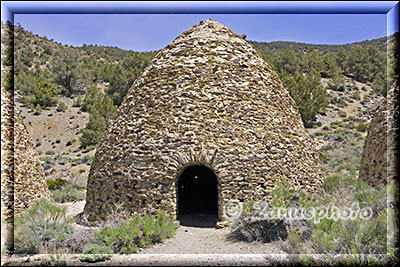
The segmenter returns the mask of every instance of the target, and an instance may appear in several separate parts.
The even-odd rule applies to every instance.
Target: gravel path
[[[234,242],[227,239],[230,230],[226,228],[224,229],[206,228],[183,226],[179,226],[175,236],[167,240],[163,244],[158,244],[151,248],[145,249],[139,253],[146,254],[280,254],[285,252],[280,250],[276,244],[272,243],[262,243],[254,242],[250,243],[244,242]]]

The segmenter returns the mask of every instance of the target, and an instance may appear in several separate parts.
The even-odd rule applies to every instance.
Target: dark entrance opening
[[[178,180],[178,187],[177,194],[178,204],[178,218],[181,225],[200,227],[215,227],[218,217],[218,187],[217,177],[211,169],[201,165],[195,165],[187,168],[183,171]]]

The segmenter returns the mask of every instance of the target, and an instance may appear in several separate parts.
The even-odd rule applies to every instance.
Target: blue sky
[[[158,50],[166,46],[181,33],[205,19],[213,18],[240,34],[247,34],[247,40],[262,41],[292,41],[325,44],[343,44],[386,36],[386,14],[381,14],[14,14],[14,23],[19,23],[26,29],[42,36],[46,36],[64,44],[79,46],[85,44],[94,44],[118,47],[138,51]]]

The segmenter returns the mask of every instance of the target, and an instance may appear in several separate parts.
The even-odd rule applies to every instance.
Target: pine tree
[[[97,111],[93,111],[90,115],[89,117],[89,121],[86,125],[86,126],[82,131],[82,135],[80,139],[81,145],[83,148],[96,145],[100,140],[102,136],[106,129],[106,121]]]
[[[112,99],[107,95],[103,93],[95,86],[91,86],[88,90],[83,101],[82,106],[82,110],[88,111],[89,115],[89,121],[85,127],[82,131],[81,142],[81,146],[84,147],[97,145],[101,138],[101,137],[108,126],[118,107],[114,105]]]
[[[338,91],[345,91],[345,81],[343,75],[341,75],[339,71],[337,70],[338,69],[334,70],[332,74],[331,80],[332,81],[328,82],[328,87],[333,90]]]
[[[281,73],[281,77],[292,98],[293,98],[297,105],[303,121],[305,127],[311,127],[314,121],[317,114],[321,112],[324,112],[328,104],[328,99],[326,91],[320,83],[321,76],[314,68],[309,69],[307,74],[303,74],[302,72],[297,72],[293,75],[289,75],[286,73]]]

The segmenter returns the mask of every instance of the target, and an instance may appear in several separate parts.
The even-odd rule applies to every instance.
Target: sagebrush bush
[[[296,205],[305,201],[305,195],[293,189],[287,181],[284,179],[279,181],[271,193],[271,198],[269,201],[253,202],[244,203],[242,206],[242,212],[239,218],[235,219],[232,224],[233,231],[231,232],[230,237],[233,240],[240,240],[248,242],[256,241],[269,242],[279,240],[285,240],[291,232],[301,235],[301,239],[307,239],[311,232],[309,224],[303,220],[295,220],[291,221],[284,218],[276,218],[269,215],[276,215],[279,208],[282,215],[286,213],[289,208],[295,208]]]
[[[324,180],[323,185],[323,189],[327,192],[332,192],[337,189],[340,184],[340,176],[337,174],[332,174],[334,175],[327,176]]]
[[[345,111],[339,110],[338,115],[339,113],[339,117],[346,118],[347,117],[347,113]]]
[[[290,253],[293,254],[299,254],[304,252],[303,249],[301,242],[301,238],[298,233],[294,232],[289,232],[291,233],[288,233],[287,239],[290,249]]]
[[[365,132],[367,130],[368,126],[367,124],[363,124],[361,123],[359,124],[355,127],[357,131],[361,132]]]
[[[128,221],[124,222],[117,227],[113,227],[107,226],[102,228],[99,232],[95,233],[96,240],[101,244],[105,246],[112,247],[114,252],[128,254],[137,252],[139,248],[144,248],[163,241],[164,240],[173,236],[176,230],[176,226],[171,219],[167,217],[162,213],[158,213],[156,216],[152,215],[147,215],[141,216],[137,215]]]
[[[96,244],[88,244],[84,249],[80,258],[81,261],[94,262],[103,261],[111,259],[114,253],[113,248],[108,246]]]
[[[41,106],[39,105],[41,104],[37,104],[35,108],[33,109],[32,107],[32,109],[34,113],[32,114],[36,116],[41,114],[42,112],[43,111]]]
[[[83,99],[81,95],[79,95],[75,100],[73,103],[73,107],[81,107],[82,105]]]
[[[53,155],[57,152],[50,150],[49,150],[44,153],[47,155]]]
[[[40,199],[40,200],[32,204],[31,207],[20,215],[15,216],[14,241],[15,251],[17,254],[46,253],[48,248],[52,247],[57,240],[63,239],[66,234],[70,233],[72,229],[71,225],[73,221],[71,217],[66,216],[66,207],[61,207],[53,203],[46,199]]]
[[[321,220],[321,222],[315,225],[315,229],[312,234],[309,241],[310,244],[315,253],[322,254],[382,254],[386,253],[386,249],[387,241],[386,236],[387,230],[386,219],[386,214],[382,214],[376,218],[368,220],[347,220],[343,221],[339,219],[337,221],[325,219]]]
[[[256,206],[254,202],[244,203],[242,213],[239,218],[235,219],[232,224],[233,231],[230,233],[229,238],[232,240],[236,240],[250,242],[256,241],[263,242],[269,242],[278,240],[282,240],[286,239],[287,235],[287,231],[285,226],[282,220],[265,218],[262,215],[265,209]]]
[[[323,162],[325,163],[328,162],[329,158],[328,153],[325,152],[325,153],[320,152],[319,155],[319,159]]]
[[[374,188],[361,180],[354,178],[354,174],[348,177],[344,177],[339,174],[333,174],[325,178],[323,185],[325,192],[323,199],[314,198],[315,205],[326,206],[328,203],[327,199],[332,202],[341,210],[345,207],[351,207],[355,202],[361,208],[371,208],[372,213],[372,217],[368,219],[363,219],[359,218],[344,220],[323,219],[318,223],[313,223],[313,232],[310,238],[305,245],[311,249],[311,253],[326,254],[382,254],[386,253],[387,236],[386,189],[378,187]]]
[[[67,110],[68,108],[68,106],[62,101],[60,101],[56,109],[57,112],[63,112]]]
[[[40,262],[40,266],[51,266],[49,267],[58,266],[68,266],[67,263],[67,258],[64,253],[61,254],[57,251],[53,251],[53,255],[48,256],[41,260]]]
[[[50,178],[46,180],[47,185],[49,190],[54,190],[59,189],[68,182],[66,181],[68,180],[58,177],[60,178]]]
[[[86,196],[85,191],[75,185],[71,184],[67,184],[56,190],[52,191],[52,197],[56,202],[63,203],[77,201],[84,200]]]

